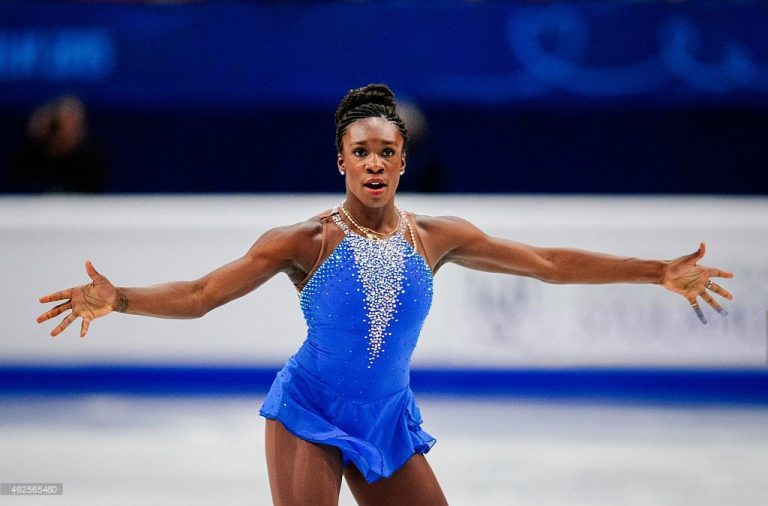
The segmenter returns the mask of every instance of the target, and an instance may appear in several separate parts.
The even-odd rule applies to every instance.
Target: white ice
[[[428,456],[451,505],[572,505],[677,506],[682,504],[763,506],[768,500],[768,408],[667,406],[569,403],[499,399],[446,399],[422,397],[420,403],[425,421],[423,427],[439,440]],[[261,399],[250,397],[228,398],[169,398],[109,396],[57,397],[0,397],[0,482],[63,482],[64,494],[56,497],[0,497],[2,505],[201,505],[271,505],[264,457],[263,420],[257,415]],[[355,504],[348,490],[343,487],[340,505]]]

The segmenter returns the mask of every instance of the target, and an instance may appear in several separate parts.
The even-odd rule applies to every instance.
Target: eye
[[[352,151],[353,155],[354,155],[358,157],[362,157],[366,156],[367,152],[362,148],[357,148]]]
[[[382,156],[386,157],[387,158],[391,157],[395,155],[395,151],[394,150],[390,148],[387,148],[382,151]]]

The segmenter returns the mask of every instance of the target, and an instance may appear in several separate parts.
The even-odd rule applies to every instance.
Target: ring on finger
[[[706,283],[705,289],[712,289],[712,288],[714,285],[714,283],[710,280],[708,280],[707,285]]]
[[[706,317],[704,316],[703,312],[696,301],[694,301],[690,303],[691,307],[700,321],[701,323],[706,325],[707,323]]]

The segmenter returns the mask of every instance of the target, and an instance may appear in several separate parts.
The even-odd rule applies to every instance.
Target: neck
[[[380,207],[368,207],[354,199],[347,198],[343,203],[344,207],[358,224],[378,232],[391,232],[397,227],[399,220],[399,216],[393,200]]]

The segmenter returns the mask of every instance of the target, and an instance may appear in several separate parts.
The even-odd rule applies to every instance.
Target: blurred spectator
[[[401,191],[412,192],[422,192],[429,193],[441,191],[443,182],[446,176],[429,135],[429,125],[423,112],[415,103],[404,100],[397,104],[397,110],[407,128],[409,140],[406,149],[406,171],[401,179],[398,187]]]
[[[35,109],[28,120],[25,138],[22,145],[10,164],[10,187],[11,191],[32,192],[65,192],[98,193],[104,190],[108,172],[107,164],[102,151],[89,138],[87,124],[86,111],[82,102],[74,96],[64,96]]]

